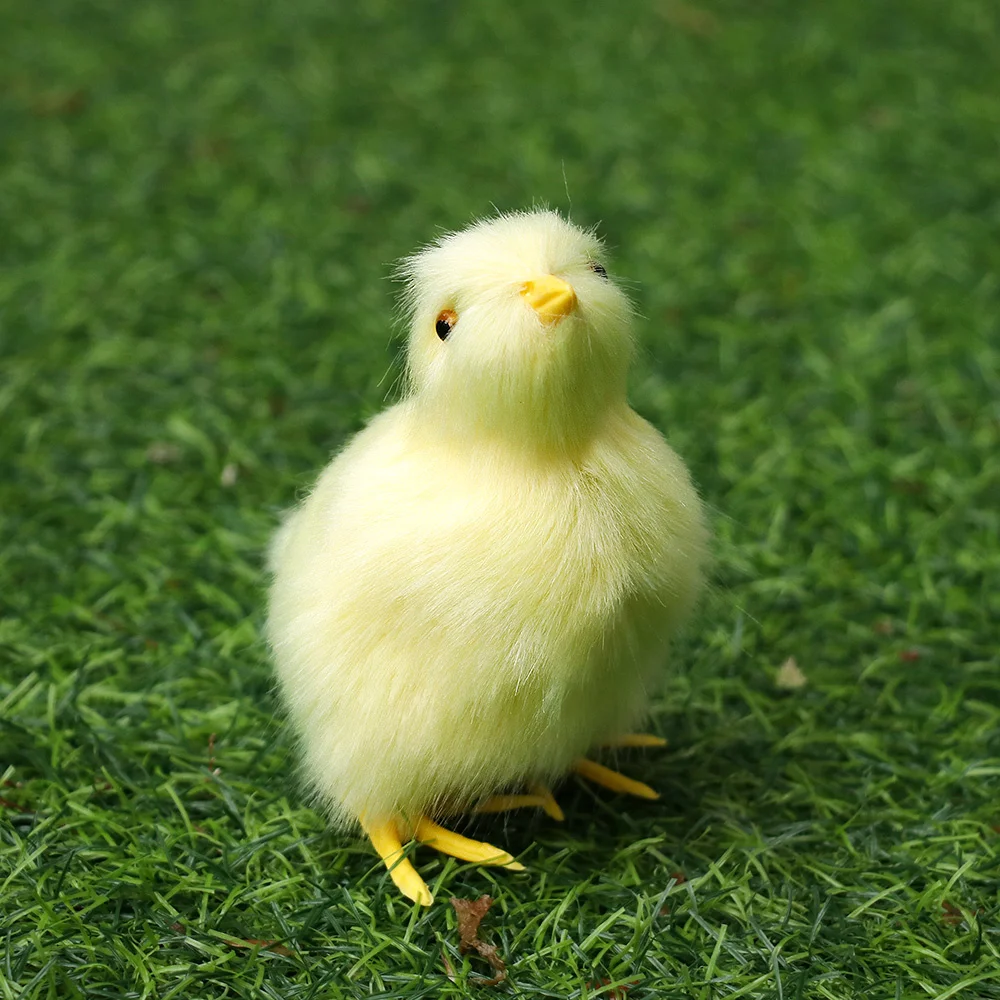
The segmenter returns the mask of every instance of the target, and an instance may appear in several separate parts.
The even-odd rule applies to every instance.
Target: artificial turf
[[[573,998],[1000,998],[1000,456],[1000,132],[998,7],[986,0],[656,3],[338,3],[334,0],[43,2],[3,9],[0,98],[0,998],[278,998],[515,996]],[[622,766],[663,791],[661,802],[624,801],[571,781],[560,792],[566,824],[527,814],[480,821],[476,829],[526,862],[526,874],[495,873],[419,851],[419,866],[440,898],[428,911],[405,905],[364,842],[328,833],[300,790],[262,644],[263,548],[278,516],[343,440],[382,407],[397,375],[390,262],[437,234],[492,209],[570,202],[577,222],[599,223],[641,312],[633,401],[686,458],[713,512],[717,557],[712,594],[679,648],[652,726],[671,740],[667,752],[628,752]],[[488,964],[460,953],[450,895],[472,899],[487,891],[497,899],[480,930],[508,964],[505,984],[476,986]],[[807,682],[786,690],[776,679],[790,656]]]

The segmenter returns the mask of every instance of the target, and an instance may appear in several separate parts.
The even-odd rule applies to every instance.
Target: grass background
[[[43,0],[2,10],[0,136],[0,998],[473,997],[486,963],[461,957],[449,895],[497,897],[482,929],[510,965],[499,994],[565,998],[1000,998],[1000,635],[1000,243],[1000,19],[989,0],[793,3],[789,0],[589,4],[328,2]],[[686,458],[715,513],[719,557],[714,594],[684,643],[654,725],[672,742],[666,754],[627,754],[622,766],[665,792],[661,803],[625,802],[570,781],[561,793],[566,826],[530,815],[483,821],[480,832],[518,852],[530,870],[520,877],[419,855],[440,902],[426,912],[403,905],[365,844],[330,835],[299,793],[262,646],[262,549],[277,517],[343,440],[382,407],[393,376],[391,261],[484,211],[571,200],[574,219],[600,224],[643,315],[632,399]],[[776,671],[792,655],[809,680],[799,691],[780,691]]]

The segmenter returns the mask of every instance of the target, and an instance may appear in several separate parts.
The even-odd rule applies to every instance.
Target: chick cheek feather
[[[707,540],[701,506],[684,466],[656,430],[628,408],[624,388],[631,350],[628,301],[591,263],[600,255],[596,240],[551,212],[502,216],[445,238],[406,263],[411,317],[407,397],[375,418],[325,469],[308,499],[288,516],[272,542],[268,631],[283,699],[300,740],[305,776],[334,825],[362,822],[404,894],[425,904],[431,898],[422,880],[395,845],[412,835],[456,856],[512,867],[510,854],[451,834],[430,821],[446,810],[533,804],[561,816],[547,787],[574,768],[608,786],[655,797],[653,790],[580,761],[591,748],[620,737],[641,721],[665,660],[669,640],[687,617],[701,588]],[[538,297],[560,316],[542,315],[521,291],[531,281],[549,283]],[[456,318],[443,340],[434,326],[445,309]],[[530,795],[502,795],[528,787]]]
[[[490,339],[477,337],[479,330],[469,330],[481,309],[469,309],[464,329],[457,327],[447,355],[436,360],[440,367],[426,386],[410,395],[415,404],[425,409],[427,423],[441,432],[462,436],[465,447],[479,447],[491,443],[555,455],[580,455],[588,449],[598,426],[624,396],[630,342],[604,338],[583,315],[572,314],[554,326],[543,324],[522,302],[515,302],[515,312],[502,327],[494,326]]]

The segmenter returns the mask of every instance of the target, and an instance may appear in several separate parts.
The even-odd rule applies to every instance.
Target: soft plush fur
[[[645,714],[648,691],[664,667],[668,641],[691,609],[701,586],[707,536],[701,506],[683,464],[655,429],[628,407],[625,386],[631,348],[629,304],[620,289],[593,266],[603,258],[599,241],[550,211],[500,216],[446,237],[404,263],[411,317],[407,392],[403,400],[374,419],[326,468],[309,498],[286,519],[272,543],[269,633],[285,703],[301,736],[308,779],[337,823],[441,812],[532,781],[552,782],[592,747],[635,726]],[[556,325],[544,325],[520,293],[525,283],[550,273],[573,285],[578,308]],[[458,314],[453,331],[443,342],[435,331],[436,318],[447,308]]]

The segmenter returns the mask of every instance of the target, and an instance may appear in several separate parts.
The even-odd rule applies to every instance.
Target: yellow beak
[[[543,323],[554,325],[574,310],[577,302],[576,294],[572,286],[558,278],[551,275],[545,275],[525,283],[520,292],[527,302],[536,312]]]

